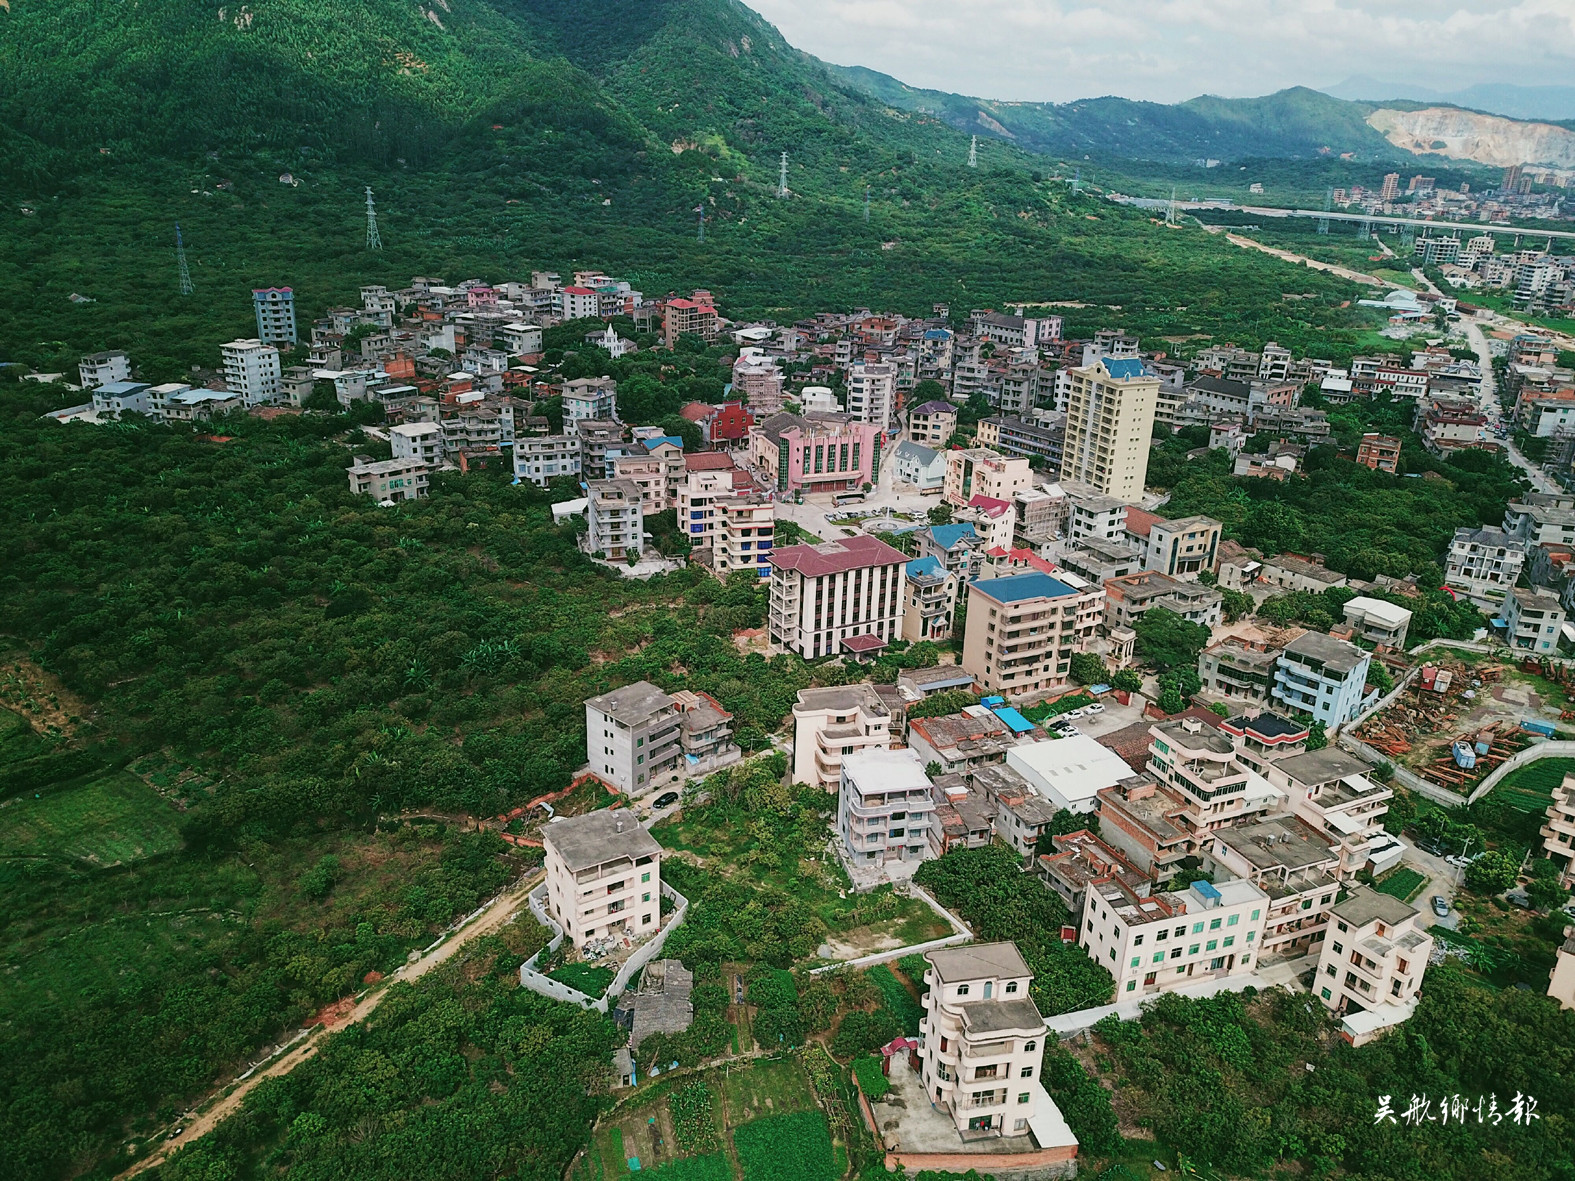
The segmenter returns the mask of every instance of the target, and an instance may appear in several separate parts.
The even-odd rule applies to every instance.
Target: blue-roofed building
[[[935,558],[962,583],[977,577],[985,546],[982,538],[971,523],[953,523],[920,529],[917,534],[917,551],[919,556]]]
[[[1104,588],[1069,575],[1062,579],[1036,570],[974,581],[968,584],[963,666],[987,694],[998,694],[1010,699],[1062,687],[1069,681],[1071,655],[1092,650],[1104,609]]]
[[[1038,728],[1015,708],[1008,706],[1000,706],[992,710],[996,717],[1002,722],[1015,734],[1022,734],[1034,732]]]
[[[911,560],[905,568],[902,638],[911,642],[927,641],[940,642],[951,638],[959,580],[940,560],[932,555]]]
[[[1104,357],[1095,364],[1067,371],[1067,419],[1061,471],[1062,480],[1084,483],[1103,494],[1129,504],[1139,503],[1143,497],[1152,433],[1159,398],[1160,380],[1138,357]]]

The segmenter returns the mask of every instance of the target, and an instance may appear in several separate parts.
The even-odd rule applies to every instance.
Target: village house
[[[1435,940],[1419,922],[1418,912],[1397,898],[1360,886],[1330,909],[1330,923],[1312,985],[1324,1005],[1343,1019],[1340,1033],[1349,1043],[1359,1046],[1409,1018],[1413,1011]]]
[[[611,809],[550,821],[543,831],[548,905],[553,918],[562,926],[568,943],[577,950],[615,940],[644,938],[659,931],[662,848],[626,809]]]
[[[867,683],[799,690],[792,714],[794,725],[793,781],[834,791],[841,781],[842,757],[868,749],[887,749],[898,735],[893,732],[893,713],[877,690]]]

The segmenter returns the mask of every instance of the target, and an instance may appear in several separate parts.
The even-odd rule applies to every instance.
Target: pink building
[[[882,432],[873,424],[859,422],[846,414],[812,413],[801,416],[780,412],[752,428],[750,435],[750,462],[769,477],[770,485],[779,492],[840,492],[860,489],[866,483],[872,483],[879,467]]]

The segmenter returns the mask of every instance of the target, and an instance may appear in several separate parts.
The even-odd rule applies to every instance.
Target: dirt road
[[[1393,288],[1401,285],[1335,264],[1326,263],[1284,250],[1271,247],[1245,236],[1227,233],[1227,240],[1240,247],[1258,250],[1289,262],[1305,265],[1312,269],[1328,272],[1355,282],[1381,288]]]
[[[214,1129],[225,1118],[236,1111],[249,1093],[267,1079],[284,1075],[317,1053],[322,1043],[336,1031],[365,1020],[378,1007],[391,984],[415,981],[445,962],[474,939],[498,931],[527,906],[527,896],[543,878],[543,871],[535,870],[497,896],[476,915],[415,962],[408,963],[362,995],[348,1014],[331,1028],[319,1027],[247,1076],[220,1087],[196,1109],[197,1114],[184,1121],[182,1135],[160,1142],[158,1148],[119,1175],[115,1181],[123,1181],[164,1162],[177,1150],[188,1145]]]

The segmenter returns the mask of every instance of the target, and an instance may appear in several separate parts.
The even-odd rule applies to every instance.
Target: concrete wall
[[[605,993],[599,998],[593,998],[536,970],[538,962],[555,951],[563,941],[564,933],[560,924],[549,915],[545,882],[530,893],[529,904],[533,916],[554,934],[549,943],[520,966],[520,981],[522,986],[549,998],[606,1013],[640,970],[661,952],[670,933],[684,921],[689,905],[688,900],[663,880],[660,887],[662,895],[673,899],[676,905],[666,925],[626,961]]]
[[[1575,742],[1564,740],[1539,741],[1519,752],[1496,768],[1474,788],[1467,802],[1474,803],[1485,795],[1512,771],[1540,759],[1552,757],[1575,758]]]

